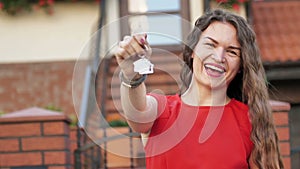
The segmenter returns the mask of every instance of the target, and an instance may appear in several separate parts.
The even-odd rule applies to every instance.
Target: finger
[[[128,38],[130,37],[125,37],[124,40],[119,43],[119,47],[123,48],[124,49],[125,49],[128,54],[129,55],[133,57],[135,57],[137,55],[141,54],[145,54],[144,48],[145,47],[141,45],[141,42],[138,42],[136,38],[132,37]]]
[[[119,61],[124,60],[125,60],[129,58],[130,58],[130,56],[127,51],[123,48],[120,48],[120,47],[116,49],[115,55],[117,58],[117,60],[121,60]]]
[[[124,49],[128,54],[128,55],[132,56],[136,54],[135,50],[133,48],[130,43],[132,43],[131,40],[132,42],[131,38],[130,40],[126,40],[125,42],[125,40],[120,42],[119,45],[119,47]]]
[[[124,36],[123,41],[128,41],[133,37],[130,36]]]
[[[142,46],[147,45],[148,44],[147,39],[147,34],[136,34],[132,37]]]
[[[123,61],[127,60],[131,60],[134,61],[140,59],[137,54],[135,54],[133,55],[128,53],[126,49],[122,48],[117,48],[115,53],[115,57],[116,56],[118,60],[122,61],[125,60]]]
[[[131,46],[137,54],[145,54],[146,46],[145,48],[146,41],[144,37],[139,35],[135,35],[134,37],[133,35],[133,40],[134,40],[131,44],[130,42]]]

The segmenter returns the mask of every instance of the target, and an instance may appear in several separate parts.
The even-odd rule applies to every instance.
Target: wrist
[[[128,75],[123,75],[125,74],[121,71],[119,75],[120,81],[121,79],[121,84],[129,88],[135,88],[139,86],[141,84],[146,80],[147,76],[146,74],[142,75],[141,75],[137,73],[136,73],[132,76],[128,77]],[[130,78],[131,77],[133,78]]]
[[[140,78],[142,75],[138,74],[140,73],[134,72],[133,71],[131,72],[121,71],[120,74],[124,77],[121,77],[125,79],[125,81],[135,81],[135,80]]]

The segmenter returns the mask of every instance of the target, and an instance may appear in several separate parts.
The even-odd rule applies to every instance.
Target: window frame
[[[189,0],[179,0],[180,2],[180,8],[177,12],[177,10],[171,11],[159,11],[166,14],[170,14],[172,15],[177,14],[182,18],[187,21],[190,22],[189,4]],[[120,10],[120,17],[129,16],[129,15],[133,16],[144,15],[150,16],[151,15],[158,15],[159,13],[150,12],[140,13],[136,12],[130,13],[128,9],[128,0],[119,0]],[[182,51],[182,43],[178,44],[154,45],[151,45],[152,48],[157,48],[166,50],[174,52],[178,52]],[[128,22],[126,19],[121,19],[120,27],[120,31],[121,37],[123,37],[130,34],[130,30]],[[190,25],[188,25],[181,23],[182,40],[184,41],[191,30],[190,29]]]

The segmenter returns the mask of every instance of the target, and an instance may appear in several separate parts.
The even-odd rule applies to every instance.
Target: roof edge
[[[277,67],[275,68],[284,68],[295,67],[299,67],[300,65],[300,60],[296,61],[290,61],[282,62],[278,61],[272,62],[263,62],[263,67],[264,65],[265,69],[273,68]]]

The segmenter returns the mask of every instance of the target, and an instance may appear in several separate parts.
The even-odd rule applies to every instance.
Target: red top
[[[183,103],[178,95],[168,96],[154,94],[150,94],[156,98],[159,104],[158,111],[162,112],[156,120],[152,128],[145,148],[147,169],[249,169],[248,161],[253,145],[250,139],[251,125],[248,114],[248,106],[234,99],[224,106],[191,106]]]

